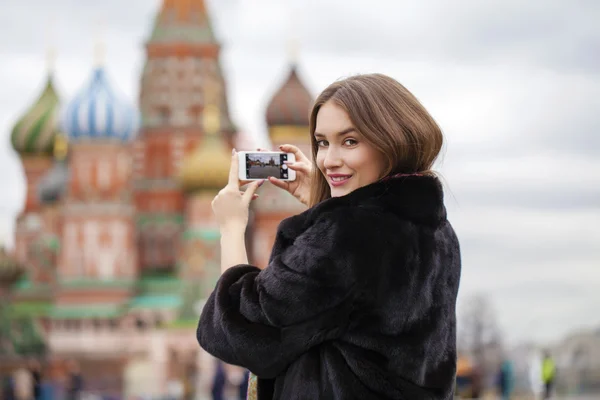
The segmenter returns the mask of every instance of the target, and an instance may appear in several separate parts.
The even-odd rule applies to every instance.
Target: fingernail
[[[264,184],[265,180],[261,180],[258,186],[260,187],[261,186]]]
[[[233,156],[236,152],[236,150],[234,147],[232,150],[232,154]]]

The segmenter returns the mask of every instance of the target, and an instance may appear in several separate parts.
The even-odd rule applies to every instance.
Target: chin
[[[332,197],[341,197],[352,192],[352,189],[341,188],[337,187],[330,187],[331,198]]]

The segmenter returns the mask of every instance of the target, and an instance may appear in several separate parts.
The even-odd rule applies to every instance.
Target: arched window
[[[158,112],[159,124],[162,125],[167,125],[170,123],[171,115],[171,111],[169,107],[165,106],[162,106],[158,108]]]

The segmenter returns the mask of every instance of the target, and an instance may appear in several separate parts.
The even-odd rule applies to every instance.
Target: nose
[[[343,163],[342,160],[341,155],[338,149],[337,149],[333,146],[329,146],[329,147],[325,156],[324,163],[324,167],[327,169],[333,169],[341,167]]]

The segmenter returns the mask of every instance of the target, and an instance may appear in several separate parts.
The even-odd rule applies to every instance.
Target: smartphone
[[[266,179],[271,176],[284,181],[294,181],[296,178],[296,172],[288,168],[285,162],[295,162],[295,155],[292,153],[276,152],[254,152],[238,151],[239,163],[239,180],[259,180]]]

